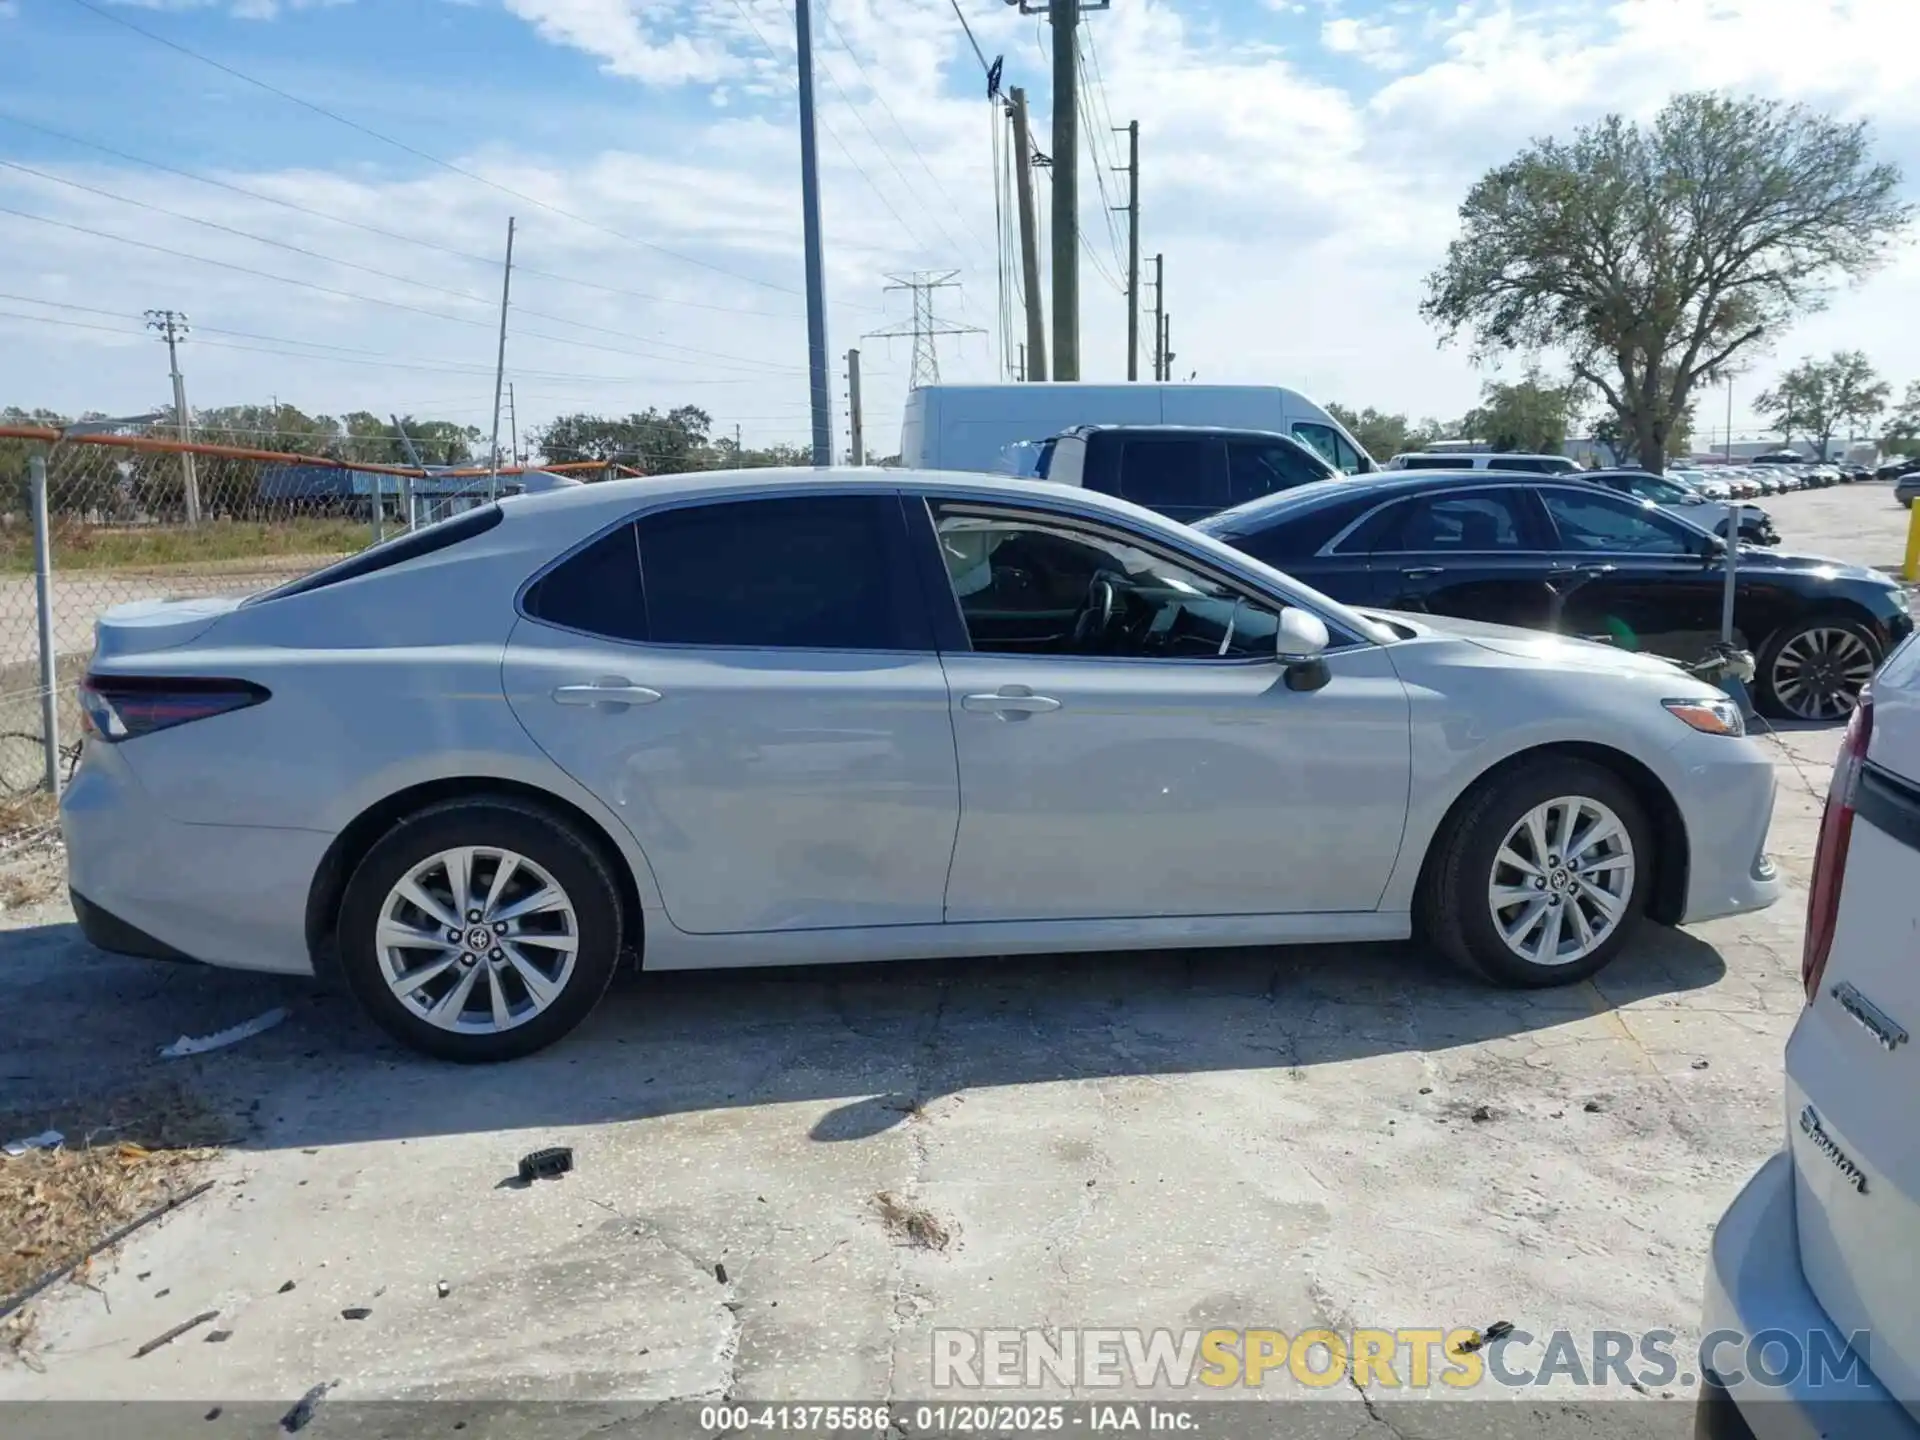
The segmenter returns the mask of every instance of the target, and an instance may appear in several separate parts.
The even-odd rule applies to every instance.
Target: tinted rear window
[[[644,641],[648,635],[646,601],[642,587],[635,527],[628,523],[596,540],[548,572],[528,590],[523,606],[530,616],[568,628],[621,640]]]
[[[385,541],[281,586],[250,598],[249,604],[301,594],[374,573],[447,548],[485,533],[501,522],[500,506],[490,503]]]
[[[1440,456],[1416,456],[1405,458],[1400,468],[1411,470],[1420,469],[1441,469],[1472,468],[1471,458]]]

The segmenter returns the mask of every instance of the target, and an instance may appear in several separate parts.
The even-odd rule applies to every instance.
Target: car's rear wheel
[[[598,852],[572,826],[534,806],[501,797],[438,803],[399,823],[368,851],[348,883],[339,914],[339,953],[345,977],[374,1020],[401,1042],[436,1057],[468,1064],[506,1060],[544,1048],[575,1028],[601,999],[623,946],[619,890]]]
[[[1588,978],[1611,961],[1639,919],[1654,872],[1653,843],[1639,799],[1617,775],[1596,763],[1572,758],[1543,758],[1493,776],[1468,798],[1443,832],[1423,882],[1420,909],[1426,935],[1455,963],[1494,983],[1523,989],[1562,985]]]
[[[1772,717],[1811,721],[1835,721],[1849,715],[1883,657],[1882,646],[1871,630],[1857,621],[1833,615],[1812,616],[1782,628],[1766,639],[1756,658],[1755,705]]]

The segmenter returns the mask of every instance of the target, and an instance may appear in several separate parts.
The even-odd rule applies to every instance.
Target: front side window
[[[1338,431],[1327,425],[1313,422],[1298,422],[1291,427],[1294,437],[1313,449],[1335,469],[1350,474],[1359,473],[1365,468],[1360,454]]]
[[[1048,518],[977,512],[942,504],[934,512],[940,549],[974,651],[983,653],[1164,659],[1271,658],[1276,644],[1277,615],[1271,603],[1252,600],[1224,584],[1164,556],[1115,537]]]
[[[1227,450],[1228,476],[1228,505],[1238,505],[1305,484],[1332,477],[1336,472],[1304,448],[1275,441],[1248,441],[1228,441]]]
[[[1541,496],[1565,549],[1658,555],[1691,555],[1697,547],[1690,532],[1651,509],[1609,495],[1576,493],[1563,489],[1547,489]]]
[[[1398,553],[1519,551],[1527,549],[1522,498],[1514,491],[1448,496],[1419,496],[1396,505],[1373,534],[1373,551]]]
[[[924,603],[914,589],[898,540],[898,500],[891,494],[735,500],[656,512],[610,531],[563,561],[530,587],[523,603],[530,617],[615,640],[648,643],[765,649],[894,650],[932,648],[925,631]]]

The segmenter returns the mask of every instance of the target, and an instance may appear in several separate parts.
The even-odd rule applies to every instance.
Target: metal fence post
[[[52,566],[45,451],[36,448],[29,458],[30,491],[33,527],[42,721],[46,786],[57,801],[61,791],[60,752],[58,721],[57,654],[55,649],[52,598]]]

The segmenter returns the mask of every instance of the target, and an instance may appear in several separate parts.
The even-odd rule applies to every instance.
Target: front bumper
[[[1864,1361],[1850,1368],[1804,1365],[1769,1384],[1750,1372],[1752,1350],[1765,1335],[1789,1334],[1804,1354],[1847,1355],[1847,1338],[1836,1330],[1803,1277],[1795,1228],[1792,1160],[1784,1151],[1768,1160],[1737,1196],[1717,1226],[1710,1250],[1703,1309],[1703,1377],[1696,1418],[1696,1440],[1920,1440],[1920,1424],[1873,1376]],[[1763,1363],[1784,1370],[1775,1347]]]
[[[61,798],[61,827],[68,854],[69,881],[83,932],[106,950],[155,958],[191,959],[220,967],[305,975],[314,973],[304,931],[308,891],[332,837],[318,832],[267,827],[187,824],[165,817],[111,747],[90,745],[90,753]]]
[[[1765,850],[1778,785],[1772,760],[1756,741],[1690,734],[1684,737],[1671,756],[1681,767],[1673,789],[1688,834],[1689,874],[1679,923],[1693,923],[1761,909],[1773,904],[1783,892],[1785,882]]]

